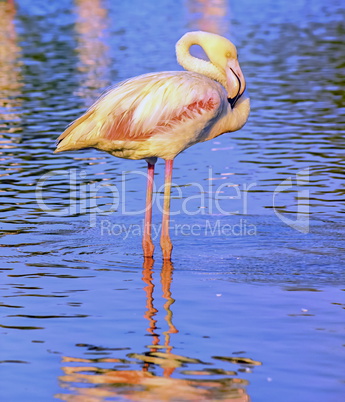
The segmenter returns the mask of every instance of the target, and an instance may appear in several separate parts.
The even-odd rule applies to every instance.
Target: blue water
[[[281,2],[270,0],[231,2],[225,0],[120,2],[94,0],[26,1],[0,1],[0,269],[1,273],[0,320],[0,399],[6,401],[178,401],[227,400],[250,401],[343,401],[344,390],[344,287],[345,225],[344,148],[344,54],[343,47],[345,6],[338,0]],[[253,107],[249,120],[242,130],[193,147],[175,159],[171,232],[174,247],[172,263],[162,263],[159,243],[164,162],[157,163],[154,214],[155,261],[142,261],[141,238],[145,189],[145,162],[118,159],[95,150],[53,154],[56,137],[110,85],[129,77],[152,71],[178,70],[173,45],[186,31],[200,29],[218,33],[235,41]]]

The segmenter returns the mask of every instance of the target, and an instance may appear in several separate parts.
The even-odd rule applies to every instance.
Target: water
[[[102,2],[93,0],[37,2],[0,2],[0,123],[1,311],[0,395],[3,401],[46,401],[165,400],[342,401],[344,392],[344,160],[344,74],[343,45],[345,8],[340,0],[277,2],[271,0],[231,2],[223,1]],[[174,174],[172,232],[174,251],[172,263],[162,263],[157,238],[156,261],[143,263],[140,234],[143,214],[130,214],[143,208],[145,188],[144,162],[120,160],[94,150],[53,155],[55,140],[69,122],[80,115],[106,87],[128,77],[152,71],[177,70],[173,44],[185,31],[197,29],[209,30],[232,38],[237,44],[253,107],[248,124],[240,131],[191,148],[176,159]],[[153,230],[159,230],[163,167],[162,161],[157,166]],[[115,204],[115,212],[101,216],[100,210],[108,211]]]

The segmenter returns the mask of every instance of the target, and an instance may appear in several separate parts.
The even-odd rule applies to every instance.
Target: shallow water
[[[344,392],[344,198],[344,68],[343,45],[345,8],[340,0],[280,2],[247,0],[240,2],[213,1],[111,2],[92,0],[33,1],[0,2],[0,151],[1,315],[0,395],[3,400],[51,401],[164,400],[342,401]],[[251,118],[242,130],[196,146],[176,158],[172,206],[173,262],[162,264],[157,236],[156,262],[142,262],[141,237],[145,188],[145,162],[117,159],[94,150],[53,154],[55,139],[108,85],[145,72],[180,69],[175,60],[174,43],[187,30],[206,29],[232,38],[237,45],[252,104]],[[157,164],[154,217],[154,234],[159,231],[164,164]]]

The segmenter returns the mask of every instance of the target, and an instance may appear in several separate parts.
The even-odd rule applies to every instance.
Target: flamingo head
[[[223,84],[227,90],[228,100],[232,108],[234,107],[237,101],[244,92],[246,85],[245,79],[240,67],[238,60],[237,50],[233,43],[227,39],[216,34],[207,33],[203,39],[202,46],[204,49],[212,64],[215,65],[224,77]]]

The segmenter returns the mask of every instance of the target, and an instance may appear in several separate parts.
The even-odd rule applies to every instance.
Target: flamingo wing
[[[99,142],[110,141],[144,141],[157,133],[170,132],[174,126],[191,119],[196,119],[205,115],[210,119],[219,113],[221,104],[227,104],[225,91],[220,84],[200,74],[189,72],[163,72],[143,75],[120,83],[108,91],[95,102],[85,114],[72,123],[58,139],[59,143],[55,152],[78,149],[88,147],[96,147]]]

